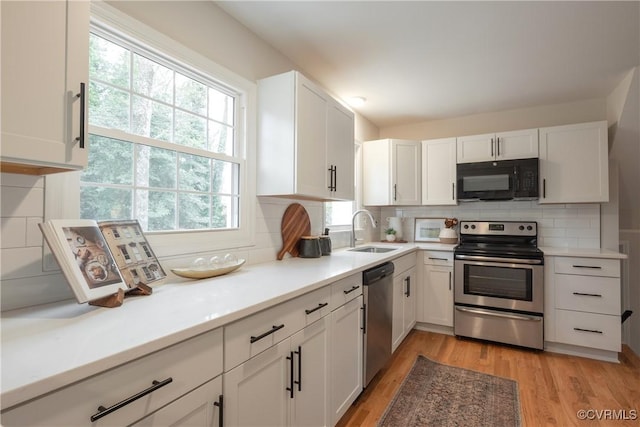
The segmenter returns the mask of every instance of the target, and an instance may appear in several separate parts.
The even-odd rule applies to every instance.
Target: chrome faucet
[[[355,220],[356,216],[360,213],[366,213],[371,221],[373,227],[376,228],[376,222],[372,215],[368,210],[364,209],[360,209],[360,210],[355,211],[352,216],[351,238],[350,243],[350,247],[354,248],[355,246],[356,241],[355,232]]]

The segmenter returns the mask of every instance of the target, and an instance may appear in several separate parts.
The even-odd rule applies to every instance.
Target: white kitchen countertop
[[[115,308],[102,308],[68,301],[1,313],[1,402],[4,409],[205,332],[217,328],[266,308],[296,297],[383,262],[417,250],[415,244],[391,244],[381,243],[371,245],[398,248],[392,252],[377,254],[337,250],[332,255],[319,258],[292,258],[261,264],[244,266],[231,274],[210,279],[194,280],[178,279],[154,286],[153,295],[126,298],[122,306]],[[436,245],[438,249],[453,250],[453,245]]]
[[[371,243],[363,246],[398,247],[394,251],[380,254],[356,252],[341,249],[321,258],[292,258],[261,264],[244,266],[231,274],[214,278],[198,280],[176,279],[154,286],[153,295],[127,298],[120,308],[102,308],[68,301],[1,313],[1,402],[4,409],[151,353],[332,283],[350,275],[411,252],[417,249],[452,251],[455,245],[435,243]],[[562,248],[541,248],[546,255],[595,257],[624,259],[624,255],[611,251]]]
[[[626,259],[627,255],[622,253],[606,249],[573,248],[540,247],[538,248],[543,251],[544,255],[551,256],[578,257],[596,258],[619,259]]]

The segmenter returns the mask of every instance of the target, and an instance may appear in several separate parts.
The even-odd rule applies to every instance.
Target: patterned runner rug
[[[518,386],[516,381],[465,369],[440,364],[420,355],[392,401],[387,408],[377,426],[384,427],[435,426],[496,427],[521,426]]]

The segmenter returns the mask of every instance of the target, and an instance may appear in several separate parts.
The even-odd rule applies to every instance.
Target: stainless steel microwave
[[[457,164],[457,201],[500,200],[533,200],[539,198],[539,185],[538,181],[539,167],[539,158],[521,159]]]

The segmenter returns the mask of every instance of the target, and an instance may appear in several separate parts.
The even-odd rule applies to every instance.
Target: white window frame
[[[216,251],[217,250],[244,248],[254,246],[256,191],[256,128],[257,88],[256,84],[238,75],[196,52],[191,50],[165,35],[102,2],[91,2],[91,21],[122,35],[135,39],[153,51],[160,52],[194,69],[207,74],[233,89],[241,95],[235,101],[239,103],[239,113],[236,119],[238,145],[238,157],[244,157],[244,163],[240,169],[240,206],[239,227],[232,229],[209,230],[151,231],[144,233],[154,251],[160,258]],[[47,175],[45,191],[45,219],[64,218],[74,219],[79,217],[80,195],[80,172]],[[50,271],[55,264],[47,254],[48,249],[45,244],[44,268]],[[68,188],[77,188],[77,191],[68,191]]]

